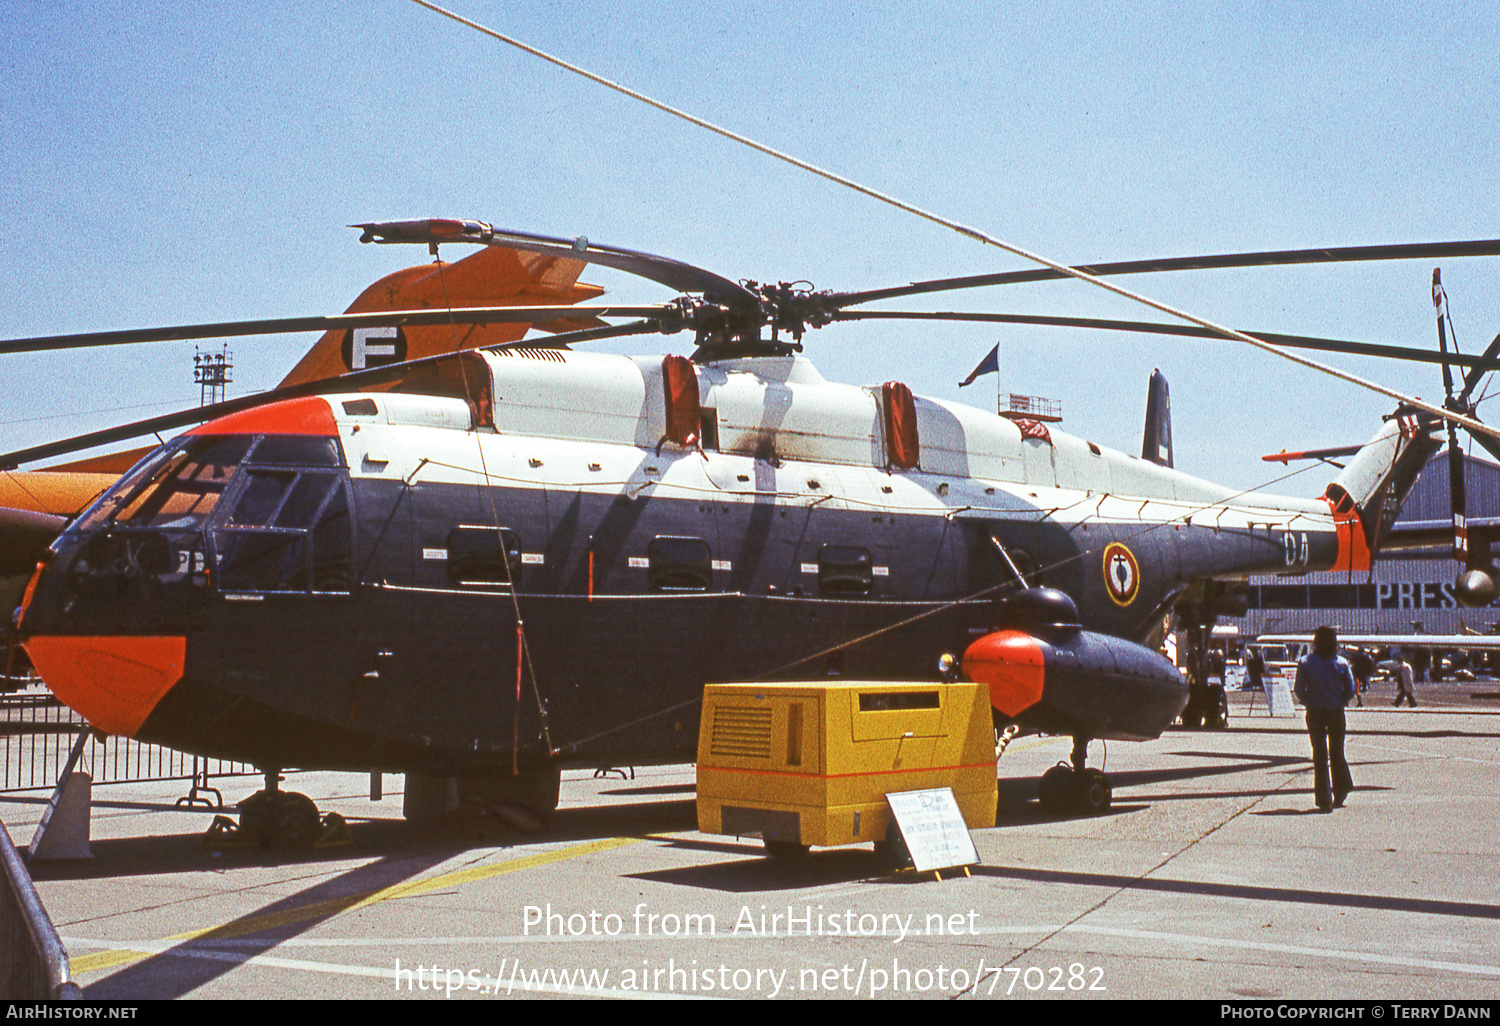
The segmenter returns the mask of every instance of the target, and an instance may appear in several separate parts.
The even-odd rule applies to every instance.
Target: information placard
[[[1296,711],[1291,689],[1291,685],[1288,678],[1279,675],[1266,680],[1266,694],[1271,717],[1296,717]]]
[[[979,859],[966,823],[950,787],[888,794],[886,799],[916,869],[920,871],[935,870],[977,864]]]

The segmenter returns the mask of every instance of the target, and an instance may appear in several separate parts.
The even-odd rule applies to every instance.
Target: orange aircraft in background
[[[435,262],[394,272],[369,286],[345,312],[355,313],[485,306],[567,306],[599,296],[604,289],[576,281],[585,263],[563,257],[490,246],[454,263]],[[6,622],[41,554],[66,524],[149,451],[149,447],[100,456],[36,471],[0,473],[0,595]],[[517,341],[532,327],[551,332],[571,331],[603,324],[591,315],[535,323],[498,323],[338,329],[325,332],[277,387],[323,379],[372,366]]]

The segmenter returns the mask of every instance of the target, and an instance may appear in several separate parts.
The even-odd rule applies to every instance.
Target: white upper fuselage
[[[1184,523],[1225,528],[1331,529],[1326,502],[1235,491],[1089,442],[1052,428],[1049,441],[1024,437],[1012,421],[965,405],[915,397],[920,453],[918,469],[888,470],[879,388],[830,383],[802,356],[720,361],[696,367],[702,410],[717,420],[717,450],[703,453],[667,442],[661,358],[522,349],[483,353],[494,373],[494,429],[463,439],[472,422],[468,405],[459,399],[374,393],[378,416],[354,416],[332,402],[351,468],[356,475],[475,482],[476,475],[514,484],[607,491],[651,487],[710,493],[721,500],[764,495],[902,512],[939,514],[1034,511],[1065,524],[1086,521]],[[412,436],[405,426],[459,429]]]

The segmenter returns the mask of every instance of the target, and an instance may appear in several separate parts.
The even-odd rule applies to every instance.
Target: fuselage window
[[[825,595],[867,595],[873,590],[873,566],[869,551],[863,547],[826,545],[819,550],[818,570],[819,592]]]
[[[994,553],[998,558],[1001,580],[1011,582],[1022,588],[1034,586],[1038,583],[1038,569],[1036,561],[1027,549],[1004,544],[996,534],[990,534],[989,541]]]
[[[648,547],[649,581],[653,589],[663,591],[708,591],[712,586],[712,568],[711,551],[707,542],[699,538],[660,536],[651,541]]]
[[[701,408],[700,413],[700,441],[703,449],[709,451],[717,451],[719,447],[719,437],[717,412],[715,408]]]
[[[472,526],[461,526],[450,530],[447,541],[447,573],[453,583],[465,585],[513,585],[521,583],[522,549],[519,536],[510,529]]]

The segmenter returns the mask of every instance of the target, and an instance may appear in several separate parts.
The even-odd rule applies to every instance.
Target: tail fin
[[[584,262],[497,247],[487,247],[455,263],[422,265],[391,273],[365,289],[346,312],[500,305],[551,305],[572,304],[601,295],[602,287],[576,283]],[[504,324],[413,327],[382,335],[363,330],[326,331],[279,384],[285,386],[334,376],[369,366],[521,340],[530,326],[554,332],[598,326],[601,322],[592,316],[557,320],[544,324]],[[43,473],[58,471],[123,474],[149,449],[136,449],[47,468]]]
[[[1142,453],[1143,459],[1168,468],[1173,467],[1171,420],[1168,385],[1164,376],[1158,369],[1153,371],[1149,381]]]
[[[1337,515],[1355,511],[1373,548],[1378,547],[1380,537],[1389,530],[1419,475],[1441,444],[1437,436],[1438,420],[1423,414],[1404,414],[1398,411],[1397,415],[1390,417],[1369,441],[1357,451],[1324,494]]]
[[[445,307],[570,304],[601,295],[601,288],[576,282],[585,264],[578,261],[496,247],[487,247],[453,264],[430,264],[397,271],[367,288],[348,309],[349,313],[399,309],[441,309]],[[357,369],[520,340],[532,324],[492,324],[339,330],[325,333],[279,385],[285,386],[336,375]],[[573,318],[534,326],[558,332],[599,325],[596,318]]]

